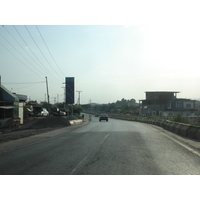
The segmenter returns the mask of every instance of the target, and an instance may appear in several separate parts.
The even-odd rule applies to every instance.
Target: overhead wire
[[[36,26],[36,27],[45,45],[49,53],[54,61],[54,62],[62,74],[64,77],[65,75],[64,74],[58,65],[50,51],[41,33],[37,25]]]
[[[33,70],[26,64],[17,56],[12,52],[5,46],[1,43],[0,43],[4,48],[18,60],[33,73],[41,78],[41,75],[40,75]],[[42,65],[46,70],[47,71],[51,74],[40,61],[31,49],[27,43],[23,38],[19,32],[16,28],[17,27],[13,26],[20,37],[24,42],[35,57]],[[29,56],[34,62],[38,65],[38,64],[30,54],[26,51],[24,49],[21,44],[17,41],[7,29],[3,26],[4,28],[7,32],[15,41]],[[36,69],[36,68],[30,61],[26,59],[27,58],[15,48],[0,32],[0,34],[8,44],[9,43],[15,50],[16,51],[30,64]],[[49,49],[41,33],[37,27],[39,33],[49,53],[57,66],[61,73],[63,73],[60,69],[54,58]],[[29,34],[44,57],[46,58],[39,47],[33,37],[27,27],[26,28],[29,33]],[[15,84],[30,84],[28,83],[12,83]],[[50,64],[47,59],[45,59],[49,64]],[[54,69],[53,67],[52,69],[57,73]],[[43,81],[40,83],[44,83],[44,81]],[[58,81],[57,77],[56,80],[57,81]],[[39,71],[38,68],[37,71]],[[50,66],[52,67],[51,64]],[[34,83],[36,83],[35,81]],[[43,77],[42,78],[43,80]]]
[[[60,76],[57,72],[52,66],[43,53],[40,48],[37,44],[32,35],[28,29],[26,25],[25,27],[26,29],[29,34],[37,47],[42,55],[43,55],[44,59],[46,60],[49,65],[53,70],[61,79],[62,81],[62,77],[60,77]]]
[[[52,75],[52,74],[43,64],[38,58],[36,55],[29,46],[20,33],[14,25],[13,26],[14,28],[20,37],[26,45],[31,52],[41,65],[43,68],[43,70],[47,70],[44,72],[46,72],[52,76],[53,79],[54,77],[54,80],[58,82],[60,82],[60,80],[59,80],[55,77],[53,76],[55,75]]]
[[[18,82],[2,82],[5,84],[30,84],[41,83],[45,83],[47,81],[42,81],[38,82],[20,82],[22,83]]]
[[[15,38],[7,29],[5,26],[3,26],[6,31],[15,41],[27,55],[38,65],[38,64],[32,56],[25,50],[22,46]],[[38,69],[37,68],[37,70],[38,70]]]
[[[30,63],[28,59],[27,61],[27,58],[18,51],[6,38],[0,33],[0,34],[4,39],[5,40],[9,43],[7,44],[10,44],[22,57],[31,65],[35,68],[35,66],[31,63]],[[30,69],[29,66],[28,68]],[[33,72],[32,69],[31,71]]]
[[[44,78],[39,75],[40,74],[35,73],[35,71],[34,71],[23,62],[15,55],[6,47],[0,42],[1,45],[11,54],[25,66],[36,75],[41,78]]]

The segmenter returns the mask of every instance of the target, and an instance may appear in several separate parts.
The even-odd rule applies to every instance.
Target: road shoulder
[[[16,140],[13,140],[6,142],[0,144],[0,154],[17,149],[27,146],[44,141],[45,140],[51,139],[54,137],[58,136],[62,134],[66,134],[76,129],[86,125],[89,124],[89,121],[85,121],[83,124],[74,126],[69,126],[62,128],[60,128],[45,132],[46,133],[42,133],[30,136],[30,137],[21,138]]]

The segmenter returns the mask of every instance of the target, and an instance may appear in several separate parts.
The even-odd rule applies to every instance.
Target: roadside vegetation
[[[136,103],[135,99],[127,100],[123,98],[123,99],[119,101],[119,100],[114,103],[102,104],[90,104],[82,105],[82,108],[84,112],[96,115],[96,114],[105,113],[106,113],[110,116],[108,117],[114,118],[130,120],[136,120],[147,119],[164,120],[168,120],[174,122],[189,124],[193,125],[200,126],[200,123],[196,123],[192,121],[190,121],[189,117],[183,117],[179,115],[178,115],[174,117],[169,117],[153,116],[149,116],[143,117],[145,116],[139,116],[139,105],[140,104]]]
[[[114,103],[102,104],[88,104],[82,105],[83,110],[86,112],[93,114],[108,113],[116,114],[120,114],[127,115],[125,114],[138,115],[139,113],[139,105],[140,104],[136,103],[135,99],[133,99],[127,100],[123,98],[122,100],[119,100]]]

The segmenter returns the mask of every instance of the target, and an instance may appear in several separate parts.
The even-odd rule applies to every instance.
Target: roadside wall
[[[131,118],[126,118],[110,117],[113,118],[123,120],[135,121],[143,123],[153,124],[154,125],[159,126],[167,130],[177,134],[183,136],[193,139],[198,140],[200,140],[200,126],[195,126],[190,124],[186,124],[174,122],[167,120],[150,119],[144,118],[135,118],[129,119]]]

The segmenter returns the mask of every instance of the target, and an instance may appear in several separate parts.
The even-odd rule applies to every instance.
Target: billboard
[[[66,95],[65,99],[66,99],[65,103],[68,104],[74,104],[74,77],[66,77],[65,80],[65,91],[66,89],[65,95]]]

